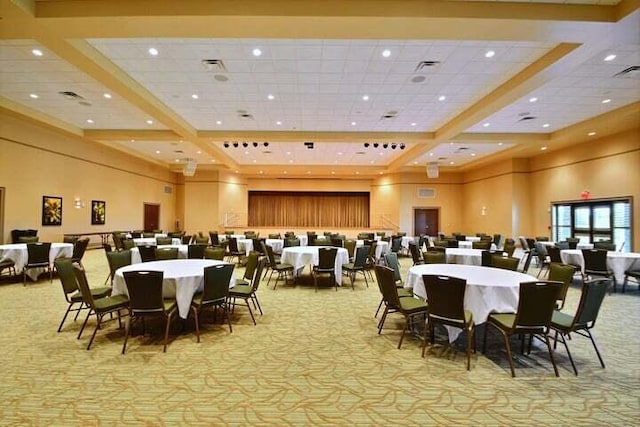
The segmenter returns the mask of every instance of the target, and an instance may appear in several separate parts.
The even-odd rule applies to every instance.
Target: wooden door
[[[439,231],[439,208],[414,208],[414,236],[418,236],[424,234],[431,236],[437,236]]]
[[[160,229],[159,222],[160,204],[144,203],[144,219],[143,221],[144,225],[143,229],[146,231],[150,231]]]

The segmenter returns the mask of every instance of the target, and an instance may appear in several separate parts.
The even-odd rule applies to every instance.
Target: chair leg
[[[405,324],[403,328],[399,343],[397,348],[400,349],[405,335],[406,329],[408,328],[409,322],[409,316],[405,316]]]
[[[70,303],[68,306],[66,311],[61,322],[57,331],[57,332],[61,332],[61,330],[66,319],[73,305],[73,303]]]
[[[132,321],[131,313],[127,320],[125,326],[125,338],[124,340],[121,354],[124,355],[125,353],[127,343],[130,332]]]
[[[380,336],[388,311],[388,307],[385,307],[385,309],[381,318],[378,325],[378,333]]]
[[[595,350],[599,360],[602,367],[603,368],[605,368],[605,365],[600,353],[598,349],[595,341],[593,336],[590,332],[589,329],[586,329],[587,334],[591,341]]]
[[[472,325],[471,327],[467,329],[467,337],[468,335],[467,343],[467,347],[466,351],[467,355],[467,370],[470,371],[471,347],[472,341],[474,337],[474,329]]]
[[[197,343],[200,343],[199,325],[198,314],[199,314],[196,308],[197,307],[192,306],[191,309],[192,310],[194,314],[195,326],[197,338]]]
[[[96,314],[97,317],[97,321],[96,326],[91,337],[87,347],[86,350],[90,350],[90,348],[95,337],[98,329],[100,328],[101,323],[102,315],[98,314]]]
[[[374,316],[374,318],[377,318],[377,316],[381,307],[382,307],[384,300],[385,299],[381,299],[381,300]]]
[[[227,300],[224,305],[223,310],[223,314],[226,316],[228,325],[231,333],[233,332],[232,329],[231,320],[229,310],[229,304],[228,300]]]
[[[253,294],[252,296],[252,300],[253,300],[255,305],[257,305],[257,307],[261,315],[263,315],[263,310],[262,312],[261,306],[257,297],[257,295]]]
[[[542,334],[544,334],[545,342],[547,346],[550,357],[554,370],[555,376],[559,378],[559,374],[558,370],[553,353],[551,346],[551,345],[547,331]]]
[[[166,353],[167,344],[169,331],[170,324],[173,313],[170,313],[167,317],[166,322],[165,335],[163,352]]]
[[[87,323],[89,318],[92,313],[92,311],[93,310],[89,309],[82,326],[78,334],[77,339],[80,339],[84,329]]]
[[[577,377],[578,373],[578,372],[571,354],[569,349],[568,344],[565,339],[564,334],[558,334],[558,331],[556,331],[556,344],[557,342],[557,336],[559,335],[565,348],[567,352],[568,357],[572,366],[574,373]],[[554,345],[554,350],[555,348],[555,343]]]

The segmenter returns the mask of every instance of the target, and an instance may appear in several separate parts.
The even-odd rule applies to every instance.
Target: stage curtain
[[[256,227],[325,227],[348,228],[369,228],[369,193],[339,192],[272,192],[250,191],[248,201],[248,225]]]

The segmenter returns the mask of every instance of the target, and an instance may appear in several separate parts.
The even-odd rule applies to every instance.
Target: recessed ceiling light
[[[33,93],[28,96],[31,96],[29,97],[33,99],[37,99],[40,97],[36,94],[33,94]]]
[[[254,48],[252,51],[253,56],[258,57],[262,55],[262,53],[261,49],[257,48]]]
[[[145,122],[150,125],[153,124],[153,120],[150,120],[150,119]]]
[[[532,103],[537,102],[538,98],[536,97],[531,97],[528,101]]]
[[[222,121],[218,120],[216,122],[217,125],[221,125],[222,123]]]
[[[285,174],[289,173],[285,170],[285,171],[282,172]]]
[[[131,139],[130,142],[135,142],[135,139]]]
[[[212,163],[216,161],[215,159],[211,159],[211,161]]]
[[[31,51],[34,56],[39,56],[37,57],[43,56],[43,52],[41,50],[37,49],[34,49]]]
[[[87,119],[86,122],[90,124],[92,124],[95,122],[91,119]]]
[[[548,123],[546,123],[542,125],[543,128],[547,128],[551,125]]]
[[[352,121],[351,124],[353,126],[355,126],[357,123],[354,121]]]
[[[497,144],[499,145],[497,146],[501,146],[504,144],[501,142]]]
[[[384,152],[380,152],[379,155],[382,156],[384,155]]]
[[[240,172],[237,170],[235,170],[236,175],[238,173]]]
[[[611,99],[604,99],[603,101],[602,99],[602,104],[606,104],[611,102]]]
[[[375,160],[371,160],[370,163],[373,164],[375,163]]]
[[[281,121],[277,121],[276,124],[276,125],[280,125],[283,123]]]
[[[108,93],[104,93],[103,96],[103,97],[107,99],[111,99],[112,97],[112,95]]]
[[[359,173],[359,171],[356,171],[355,174],[358,175]]]
[[[175,162],[180,162],[180,160],[179,159],[175,159]]]
[[[255,163],[258,161],[255,159],[254,158],[252,162]]]
[[[413,122],[412,121],[411,126],[416,126],[416,124],[417,123]]]
[[[336,153],[341,156],[342,155],[344,154],[341,152]]]
[[[486,58],[490,58],[494,56],[495,55],[495,51],[491,50],[490,50],[486,52],[485,55]]]
[[[381,171],[380,170],[379,175],[382,175],[384,173]]]
[[[453,165],[456,163],[453,161],[452,161],[448,164]]]
[[[474,157],[476,156],[476,153],[471,153],[471,156]]]
[[[611,61],[616,58],[616,55],[614,54],[611,54],[607,55],[604,59],[604,61]]]
[[[589,132],[588,135],[588,136],[592,136],[596,135],[596,132],[592,131],[593,132]]]
[[[548,148],[546,146],[542,146],[541,149],[543,151],[544,151]]]
[[[259,174],[263,174],[263,171],[261,170],[260,169]]]
[[[197,154],[201,154],[202,152],[201,151],[197,151]]]
[[[369,100],[369,96],[367,95],[363,95],[362,98],[364,101],[368,101]]]
[[[274,95],[270,94],[268,94],[267,97],[269,100],[273,100],[275,98]]]
[[[483,124],[483,127],[488,127],[491,125],[489,124],[491,123],[487,122]]]
[[[438,97],[439,102],[440,101],[442,101],[446,100],[446,96],[442,95]]]
[[[382,51],[382,56],[386,58],[390,57],[391,53],[391,51],[387,49],[386,49]]]
[[[293,163],[293,160],[291,159],[290,158],[289,163]]]
[[[190,96],[194,99],[199,99],[199,95],[197,94],[193,94]]]
[[[287,150],[286,155],[290,155],[291,153],[292,152],[288,151]]]
[[[413,164],[418,164],[418,161],[414,161]]]
[[[430,155],[431,157],[435,154],[433,153],[429,153],[429,157]]]
[[[156,154],[160,154],[161,152],[158,150],[155,151]]]
[[[334,175],[335,173],[335,171],[331,171],[331,174]]]
[[[152,47],[148,49],[148,53],[153,56],[157,56],[158,54],[158,50],[155,48]]]
[[[245,155],[249,155],[249,151],[245,151],[244,153]]]

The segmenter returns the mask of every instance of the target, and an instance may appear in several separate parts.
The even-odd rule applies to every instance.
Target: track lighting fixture
[[[243,142],[242,145],[245,149],[246,148],[248,147],[248,143],[247,142]]]
[[[405,144],[403,143],[398,143],[394,142],[390,143],[387,142],[383,143],[378,143],[376,142],[370,143],[367,142],[363,144],[365,149],[366,148],[373,147],[373,148],[377,148],[381,146],[384,149],[389,149],[389,148],[394,150],[398,147],[401,151],[405,149]]]
[[[224,148],[230,148],[228,147],[232,146],[235,148],[242,147],[247,148],[251,146],[255,148],[257,148],[261,145],[261,143],[257,142],[240,142],[236,141],[230,142],[225,140],[223,144]],[[268,147],[270,143],[266,142],[263,142],[262,144],[264,147]]]

